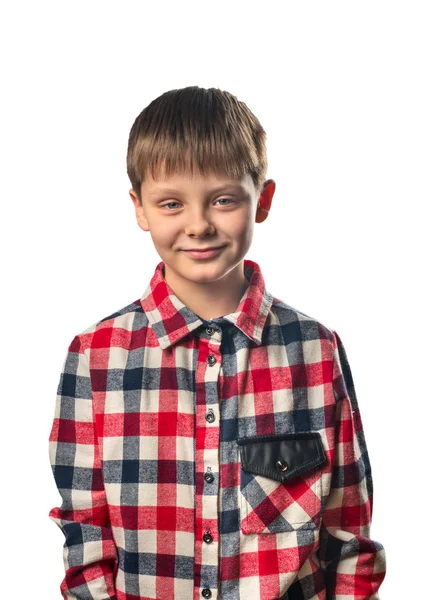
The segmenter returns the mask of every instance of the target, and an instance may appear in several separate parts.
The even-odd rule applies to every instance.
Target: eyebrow
[[[224,190],[230,189],[244,191],[243,185],[239,184],[225,184],[212,189],[209,193],[217,193]],[[162,193],[165,194],[174,194],[181,193],[180,190],[173,188],[155,188],[151,189],[147,192],[151,195],[157,195]]]

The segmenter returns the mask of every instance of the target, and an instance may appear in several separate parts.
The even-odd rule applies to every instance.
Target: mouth
[[[225,246],[222,246],[218,247],[213,247],[208,249],[198,250],[184,250],[185,253],[189,256],[193,258],[203,259],[212,257],[218,254]]]

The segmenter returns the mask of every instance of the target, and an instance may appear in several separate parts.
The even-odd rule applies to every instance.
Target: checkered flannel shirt
[[[244,259],[244,272],[249,284],[234,313],[205,321],[183,304],[165,281],[164,263],[160,261],[142,297],[77,334],[70,343],[59,382],[49,445],[50,464],[63,503],[48,514],[63,532],[65,576],[59,587],[63,598],[86,600],[212,599],[233,600],[352,600],[375,599],[386,570],[383,545],[369,538],[372,506],[371,470],[354,385],[344,346],[337,332],[272,296],[266,289],[258,263]]]

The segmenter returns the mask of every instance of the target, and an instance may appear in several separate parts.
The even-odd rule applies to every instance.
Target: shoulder
[[[330,324],[291,305],[273,296],[273,301],[271,313],[272,317],[270,325],[277,325],[283,330],[285,337],[294,341],[329,340],[334,345],[337,339],[337,334],[334,328]]]
[[[82,352],[91,347],[105,348],[114,345],[122,345],[122,340],[126,341],[130,339],[134,332],[145,326],[148,320],[143,310],[140,299],[137,299],[100,318],[77,333],[74,339],[75,344],[79,343],[80,348]]]

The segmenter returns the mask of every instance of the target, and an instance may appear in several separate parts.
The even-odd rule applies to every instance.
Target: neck
[[[208,320],[229,314],[235,311],[244,293],[249,285],[249,282],[244,274],[243,260],[238,266],[233,269],[223,278],[219,280],[206,283],[195,282],[182,277],[165,265],[165,281],[179,299],[190,309],[203,319]]]

